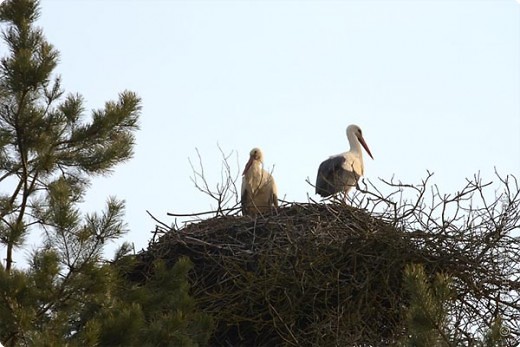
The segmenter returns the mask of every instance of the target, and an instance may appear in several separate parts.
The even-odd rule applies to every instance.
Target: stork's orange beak
[[[246,173],[249,169],[252,164],[254,159],[253,158],[251,155],[250,158],[248,162],[247,162],[243,172],[242,175],[245,175]]]
[[[362,145],[371,158],[374,159],[363,137],[358,137],[359,140]]]

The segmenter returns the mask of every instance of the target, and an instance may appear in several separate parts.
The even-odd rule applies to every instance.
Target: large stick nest
[[[499,274],[490,278],[486,269],[487,253],[479,252],[481,245],[450,236],[448,232],[411,232],[400,229],[359,209],[342,204],[294,204],[282,208],[274,215],[264,217],[220,216],[168,231],[139,256],[138,266],[132,274],[134,280],[143,281],[151,274],[153,261],[160,258],[172,265],[180,256],[188,256],[195,265],[191,275],[192,292],[201,309],[213,316],[217,326],[210,344],[216,346],[263,346],[267,345],[306,346],[391,345],[402,335],[404,310],[407,295],[403,287],[404,267],[411,263],[423,264],[428,274],[444,273],[454,277],[457,294],[454,305],[464,312],[457,328],[467,344],[472,342],[466,329],[478,319],[493,320],[486,311],[494,310],[481,284],[499,280]]]

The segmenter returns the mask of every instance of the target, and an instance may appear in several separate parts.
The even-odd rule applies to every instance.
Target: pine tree
[[[53,75],[58,59],[58,53],[34,24],[38,16],[38,2],[31,0],[11,0],[0,4],[0,19],[4,25],[4,39],[9,52],[1,61],[0,72],[0,181],[1,185],[0,208],[0,242],[5,248],[5,266],[0,266],[0,338],[5,345],[52,345],[73,332],[80,313],[103,298],[111,281],[110,269],[99,265],[104,244],[108,241],[119,237],[126,231],[123,220],[124,202],[109,197],[104,212],[83,216],[76,206],[81,200],[92,176],[110,173],[115,165],[131,158],[141,105],[140,99],[135,93],[127,91],[120,94],[118,100],[106,102],[104,108],[93,111],[91,119],[85,119],[82,96],[75,94],[65,96],[60,84],[60,78]],[[32,231],[42,233],[44,241],[42,247],[34,251],[27,270],[14,268],[13,254],[22,247]]]
[[[406,267],[405,272],[405,285],[410,296],[410,300],[405,319],[406,323],[406,337],[401,344],[404,346],[430,346],[434,347],[451,346],[451,339],[446,332],[447,324],[446,320],[447,316],[446,305],[450,297],[449,277],[438,273],[431,285],[422,265],[412,264]]]
[[[133,285],[124,279],[125,266],[117,265],[120,270],[119,285],[116,286],[109,304],[98,310],[94,310],[90,312],[92,316],[85,320],[86,324],[79,335],[71,341],[78,342],[80,346],[94,340],[95,335],[100,346],[159,346],[192,347],[206,345],[213,328],[213,322],[209,316],[195,311],[195,300],[188,294],[189,288],[186,276],[193,266],[189,258],[181,258],[173,267],[169,268],[160,260],[155,261],[153,265],[153,274],[144,285]]]
[[[7,346],[137,346],[154,345],[197,346],[206,344],[211,332],[212,322],[209,316],[195,312],[195,302],[188,294],[187,274],[192,265],[186,258],[169,268],[158,262],[154,266],[154,274],[146,284],[138,285],[126,280],[120,265],[131,261],[130,246],[124,243],[112,263],[102,260],[102,250],[107,241],[119,238],[126,231],[123,219],[124,201],[109,197],[105,209],[99,213],[82,215],[77,205],[82,199],[92,177],[109,173],[116,165],[131,158],[141,107],[141,100],[134,92],[124,91],[116,101],[108,101],[103,108],[94,111],[89,119],[85,119],[82,96],[75,94],[64,95],[59,77],[53,77],[53,71],[57,65],[58,53],[34,24],[38,16],[38,2],[34,0],[10,0],[0,4],[0,19],[4,24],[4,38],[10,53],[1,60],[0,84],[0,241],[6,250],[5,265],[0,264],[0,341]],[[31,232],[39,232],[43,238],[43,245],[33,252],[27,268],[15,268],[13,253],[22,249]]]
[[[59,78],[51,79],[51,74],[57,63],[58,53],[45,39],[41,31],[32,27],[38,16],[37,3],[31,0],[6,1],[1,7],[0,18],[9,25],[3,33],[11,54],[1,60],[0,161],[1,182],[10,179],[13,184],[11,193],[1,196],[1,240],[7,250],[5,271],[10,272],[12,268],[14,248],[23,244],[31,226],[38,224],[49,227],[47,235],[58,237],[64,242],[72,242],[59,234],[78,225],[80,215],[73,205],[80,201],[92,175],[108,173],[115,165],[131,158],[134,139],[133,132],[137,129],[140,101],[136,94],[127,91],[120,94],[118,101],[107,102],[104,109],[94,111],[90,122],[83,122],[83,101],[80,95],[63,96]],[[123,204],[111,199],[104,219],[92,215],[83,229],[85,236],[96,228],[98,242],[118,235],[122,230],[119,220]],[[90,254],[81,254],[81,260],[96,255],[99,250],[93,247]],[[76,265],[72,254],[68,254],[71,267]],[[82,230],[76,230],[76,235],[81,234]]]
[[[107,241],[119,238],[126,231],[123,219],[124,201],[109,197],[105,209],[99,213],[83,215],[78,208],[92,176],[107,174],[118,164],[131,158],[141,105],[140,97],[128,90],[120,94],[118,100],[107,102],[103,109],[94,110],[90,119],[85,119],[82,97],[78,94],[65,96],[60,86],[60,78],[51,74],[57,65],[58,53],[45,39],[41,30],[33,27],[38,15],[38,2],[34,0],[10,0],[0,4],[0,20],[5,24],[4,37],[10,53],[1,60],[0,86],[0,241],[6,250],[5,265],[0,264],[0,341],[7,346],[154,346],[158,345],[197,346],[206,344],[212,330],[212,322],[209,316],[197,313],[194,301],[188,294],[187,274],[193,265],[185,258],[170,268],[159,262],[154,264],[154,273],[147,283],[139,285],[125,279],[124,264],[133,264],[129,244],[123,244],[112,263],[102,259],[102,250]],[[13,253],[22,248],[31,232],[40,232],[44,243],[33,252],[27,268],[15,268]]]
[[[439,347],[460,345],[456,337],[449,333],[448,314],[448,306],[451,298],[452,292],[450,288],[450,278],[443,274],[437,274],[433,280],[430,280],[426,274],[423,265],[411,264],[405,268],[405,285],[410,298],[408,306],[405,312],[405,335],[399,345],[405,347],[426,346]],[[508,329],[502,324],[501,318],[497,318],[491,327],[480,340],[473,341],[477,346],[496,347],[507,346],[506,342],[507,334],[504,329]]]

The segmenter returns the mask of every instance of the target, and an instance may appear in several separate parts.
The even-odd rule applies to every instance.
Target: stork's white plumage
[[[331,157],[320,164],[316,182],[316,193],[323,197],[327,197],[340,192],[348,193],[351,188],[356,186],[359,179],[364,173],[364,169],[361,145],[373,160],[373,157],[362,135],[361,129],[356,125],[349,125],[346,130],[347,137],[350,145],[350,150],[346,152]]]
[[[250,152],[250,157],[243,172],[241,192],[241,204],[243,215],[253,215],[270,213],[273,208],[278,208],[277,189],[274,179],[270,173],[263,169],[263,152],[258,148],[253,148]]]

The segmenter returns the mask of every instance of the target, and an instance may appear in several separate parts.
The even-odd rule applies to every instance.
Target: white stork
[[[243,172],[241,192],[241,204],[243,215],[254,215],[271,212],[273,208],[278,208],[277,189],[274,179],[270,173],[263,169],[263,152],[258,148],[253,148],[250,152],[250,157]]]
[[[349,125],[346,130],[347,137],[350,145],[350,150],[346,152],[331,157],[320,164],[315,187],[316,193],[323,197],[327,197],[340,192],[348,193],[351,188],[356,186],[359,179],[364,173],[364,169],[361,146],[363,146],[372,159],[374,159],[362,135],[361,129],[356,125]]]

